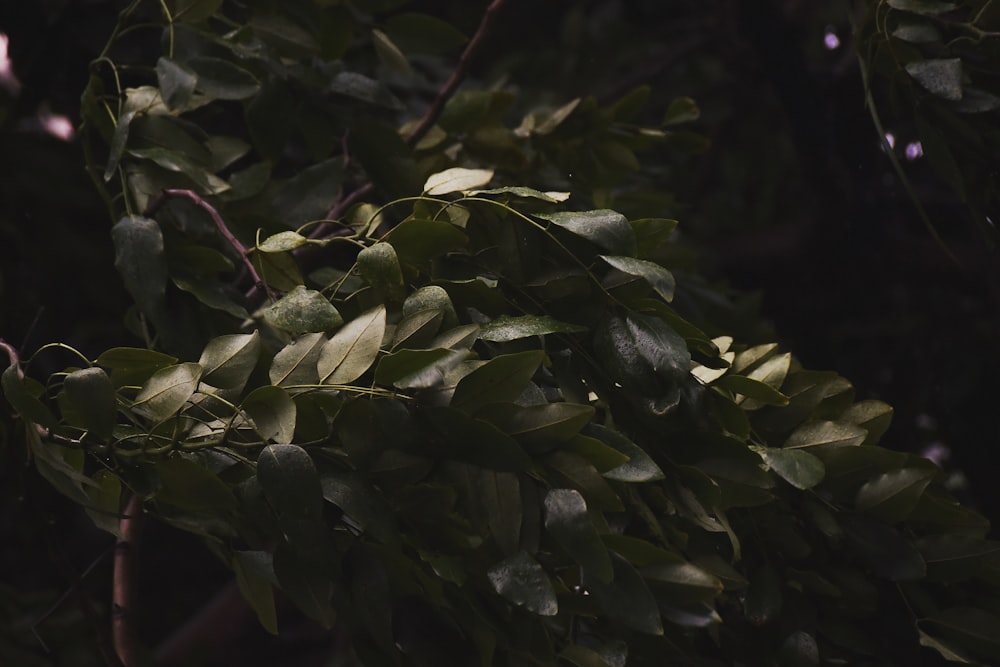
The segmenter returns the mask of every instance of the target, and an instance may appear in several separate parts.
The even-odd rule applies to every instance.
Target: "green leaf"
[[[321,517],[322,511],[323,494],[319,476],[311,458],[305,450],[297,445],[285,444],[274,444],[266,447],[260,452],[257,462],[257,478],[268,500],[281,519],[316,519]]]
[[[158,223],[154,220],[138,216],[125,216],[112,228],[111,233],[115,248],[115,265],[122,277],[126,288],[142,311],[148,313],[150,309],[164,300],[168,275],[167,265],[164,256],[164,245],[162,233]]]
[[[166,367],[154,373],[142,387],[134,401],[133,410],[147,418],[157,422],[165,420],[174,415],[187,403],[197,388],[203,370],[199,364],[189,362]]]
[[[521,541],[521,533],[524,522],[524,508],[519,478],[516,474],[468,465],[461,468],[465,484],[469,518],[484,536],[491,536],[504,555],[511,555],[517,552]]]
[[[888,0],[888,5],[892,8],[912,13],[933,16],[943,14],[955,10],[957,5],[950,2],[943,2],[939,0]]]
[[[120,502],[122,486],[120,478],[109,470],[100,469],[93,476],[94,485],[85,490],[90,502],[84,509],[96,527],[121,539],[121,504]]]
[[[803,631],[795,631],[785,638],[778,653],[779,660],[782,667],[818,667],[820,663],[819,650],[816,640],[811,634]]]
[[[561,402],[524,406],[503,402],[486,405],[478,412],[477,416],[495,425],[508,434],[516,438],[533,452],[538,453],[551,450],[574,436],[593,419],[595,409],[589,405]]]
[[[182,110],[186,108],[194,93],[197,82],[197,76],[194,71],[168,58],[160,57],[156,65],[156,70],[159,87],[164,100],[171,109]]]
[[[180,289],[193,295],[196,299],[207,307],[227,313],[232,316],[242,320],[251,317],[245,308],[234,301],[226,286],[219,282],[209,278],[201,277],[194,279],[189,279],[176,275],[171,277],[172,282]]]
[[[594,596],[611,623],[651,635],[663,635],[663,627],[656,600],[637,571],[620,555],[611,552],[614,574],[612,583],[605,583],[592,579],[584,572],[583,587]]]
[[[298,285],[286,294],[281,299],[265,309],[262,317],[273,327],[295,334],[328,331],[340,327],[343,323],[343,319],[335,307],[320,292]]]
[[[214,338],[207,344],[198,362],[203,369],[201,380],[210,385],[223,389],[242,390],[257,363],[261,347],[259,335],[255,332],[249,334],[240,334],[226,335]]]
[[[272,582],[274,577],[270,554],[262,551],[235,551],[230,563],[234,572],[238,586],[244,598],[254,610],[261,625],[274,636],[278,633],[278,629]],[[264,566],[270,571],[270,578],[261,573]]]
[[[560,544],[570,557],[582,567],[585,575],[603,583],[609,583],[614,575],[614,569],[608,552],[588,514],[586,501],[578,491],[570,489],[552,489],[546,495],[544,502],[546,531]]]
[[[953,101],[961,100],[963,95],[962,80],[962,63],[960,58],[950,58],[946,59],[932,59],[907,63],[905,67],[907,73],[917,81],[923,87],[936,96]]]
[[[327,339],[321,332],[304,334],[277,352],[273,360],[269,372],[269,378],[272,384],[279,386],[314,385],[319,383],[319,377],[316,368],[320,353]]]
[[[438,308],[431,308],[406,314],[396,327],[391,346],[393,350],[404,349],[424,349],[432,342],[440,327],[445,315],[444,311]]]
[[[34,428],[29,427],[26,432],[32,458],[39,473],[57,490],[66,497],[78,504],[85,506],[89,503],[89,498],[84,487],[93,487],[96,483],[90,478],[83,474],[84,460],[84,450],[73,450],[42,441]]]
[[[720,579],[703,569],[691,563],[679,559],[650,565],[641,569],[640,574],[646,579],[667,590],[669,597],[673,602],[693,601],[712,601],[723,589],[723,584]]]
[[[867,431],[853,424],[843,422],[818,420],[804,423],[791,434],[783,445],[786,448],[801,448],[825,445],[834,446],[854,446],[861,445],[867,437]]]
[[[117,119],[112,137],[109,146],[109,155],[103,176],[105,182],[110,181],[118,168],[122,157],[126,148],[132,122],[138,113],[134,110],[124,110]]]
[[[898,39],[908,42],[919,44],[928,44],[943,41],[943,35],[935,26],[929,23],[905,23],[893,30],[892,35]]]
[[[629,461],[613,469],[602,473],[605,478],[623,482],[636,483],[652,481],[665,478],[660,468],[646,452],[620,432],[607,427],[595,424],[590,424],[582,431],[587,435],[596,438],[625,455],[629,457]]]
[[[535,350],[497,356],[462,378],[457,385],[450,406],[472,413],[489,403],[511,402],[519,396],[529,382],[544,358],[543,351]]]
[[[245,69],[229,61],[220,58],[196,56],[187,60],[185,65],[197,74],[197,89],[204,94],[217,99],[228,100],[242,100],[256,95],[260,90],[260,84],[254,75]]]
[[[322,348],[317,364],[317,369],[321,382],[328,384],[348,384],[364,374],[373,364],[377,356],[385,332],[386,316],[385,306],[380,305],[363,313],[358,317],[344,325]]]
[[[578,667],[610,667],[611,663],[603,659],[600,653],[594,650],[578,645],[573,644],[567,646],[560,652],[559,656],[562,660],[570,663]]]
[[[48,428],[54,428],[58,423],[58,419],[38,397],[28,390],[28,379],[20,377],[19,370],[16,366],[11,365],[2,373],[2,385],[5,398],[23,419]]]
[[[310,244],[310,239],[294,231],[283,231],[276,234],[272,235],[256,246],[258,251],[268,253],[281,252],[285,252]]]
[[[84,428],[106,441],[111,437],[113,428],[117,422],[117,402],[114,388],[110,379],[102,369],[95,367],[73,371],[65,378],[64,387],[67,397],[80,416]]]
[[[966,649],[978,656],[993,662],[1000,660],[1000,616],[988,611],[970,607],[954,607],[919,621],[920,628],[934,635],[942,637],[962,648]]]
[[[893,414],[893,407],[878,400],[865,400],[854,404],[847,408],[838,418],[842,421],[853,423],[867,431],[867,435],[862,445],[875,445],[890,426]]]
[[[514,439],[487,421],[472,417],[457,409],[446,407],[426,409],[425,414],[439,437],[447,447],[446,453],[448,457],[461,461],[471,463],[486,469],[513,472],[525,470],[531,467],[532,460]]]
[[[271,201],[271,206],[275,216],[290,227],[297,227],[307,222],[325,218],[327,213],[335,204],[338,194],[337,184],[343,180],[343,161],[338,157],[314,164],[300,171],[276,190]],[[285,236],[285,243],[290,238]]]
[[[624,387],[646,394],[653,392],[664,393],[660,380],[677,381],[687,377],[690,373],[691,359],[685,340],[660,319],[636,313],[629,313],[624,319],[616,316],[606,318],[595,333],[594,348],[599,355],[612,379]]]
[[[624,215],[611,210],[603,209],[583,212],[560,212],[549,214],[537,214],[537,216],[586,239],[617,256],[635,257],[636,251],[636,240],[634,232]]]
[[[490,169],[471,169],[455,167],[433,174],[427,178],[423,188],[426,195],[437,196],[474,189],[488,184],[494,175],[494,171]]]
[[[371,31],[373,44],[379,58],[384,65],[400,74],[412,76],[413,71],[406,57],[403,53],[387,34],[376,28]]]
[[[667,110],[661,122],[661,126],[665,127],[692,122],[700,118],[700,110],[694,100],[688,97],[681,97],[672,101]]]
[[[988,569],[994,569],[1000,566],[1000,542],[981,539],[975,536],[956,534],[941,534],[924,537],[918,544],[928,568],[928,580],[950,583],[965,580],[978,576]]]
[[[212,471],[179,454],[156,463],[154,469],[161,486],[156,495],[155,499],[182,509],[195,511],[234,510],[238,505],[235,497],[227,485],[222,482]]]
[[[790,484],[800,489],[808,489],[814,487],[822,481],[825,475],[825,467],[820,459],[804,450],[798,449],[784,449],[765,447],[758,447],[754,450],[761,456],[769,468]]]
[[[341,509],[359,527],[378,541],[391,545],[399,545],[400,538],[393,510],[381,495],[364,480],[360,475],[325,471],[320,478],[323,498]]]
[[[388,236],[396,250],[400,262],[420,267],[435,259],[452,251],[464,248],[468,242],[468,238],[463,231],[450,222],[421,219],[407,219],[392,230]]]
[[[100,366],[110,369],[112,382],[117,386],[128,385],[139,385],[145,382],[154,372],[178,362],[177,358],[157,351],[139,348],[116,347],[106,351],[99,356],[95,363]]]
[[[916,506],[922,494],[935,475],[935,469],[910,468],[892,470],[882,474],[865,483],[858,491],[855,502],[856,508],[890,523],[895,523],[906,519]]]
[[[468,357],[464,351],[460,351],[438,348],[423,350],[401,350],[385,356],[378,363],[375,374],[375,383],[385,386],[390,385],[402,389],[428,389],[442,384],[448,372]]]
[[[404,284],[399,260],[395,250],[390,243],[383,241],[363,249],[357,256],[357,265],[359,272],[366,282],[379,293],[395,301],[403,300]]]
[[[558,603],[550,580],[547,574],[537,561],[524,551],[518,553],[498,563],[489,569],[487,575],[494,589],[500,595],[511,602],[541,616],[555,616],[558,612]]]
[[[545,335],[553,333],[574,333],[586,331],[585,327],[568,323],[562,322],[548,315],[530,315],[516,316],[502,315],[480,326],[479,339],[495,342],[507,342],[528,337]]]
[[[758,380],[739,375],[726,375],[718,380],[717,384],[737,394],[737,404],[741,404],[744,410],[754,409],[759,405],[769,405],[784,406],[789,404],[789,398],[773,387]],[[756,405],[746,405],[752,401],[741,400],[741,396],[744,399],[751,399]]]
[[[334,591],[330,571],[334,556],[329,549],[315,553],[294,547],[287,540],[279,543],[275,549],[273,561],[274,572],[281,588],[301,611],[319,623],[324,629],[329,630],[333,627],[337,619],[337,613],[330,601]]]
[[[285,390],[279,387],[266,385],[253,390],[246,398],[240,407],[253,419],[255,430],[264,441],[272,440],[278,443],[288,443],[292,441],[294,435],[296,420],[296,406],[293,400]]]
[[[521,186],[507,186],[503,187],[483,190],[472,190],[465,193],[470,196],[497,195],[505,194],[520,198],[531,199],[536,199],[551,203],[561,203],[567,200],[570,196],[570,192],[558,192],[552,191],[544,192],[527,187]]]

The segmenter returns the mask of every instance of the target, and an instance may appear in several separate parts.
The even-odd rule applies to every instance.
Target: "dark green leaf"
[[[202,372],[202,367],[198,364],[189,362],[166,367],[154,373],[142,387],[135,399],[133,406],[134,411],[154,421],[162,421],[174,415],[187,403],[197,388]]]
[[[891,32],[893,36],[903,41],[920,44],[932,43],[942,41],[943,37],[941,32],[933,25],[929,23],[904,23]]]
[[[544,502],[546,531],[560,544],[570,557],[582,567],[586,576],[600,582],[609,583],[614,575],[614,570],[609,554],[589,516],[586,501],[578,491],[570,489],[552,489],[547,494]]]
[[[117,421],[117,403],[114,388],[108,375],[101,368],[93,367],[72,372],[65,377],[64,386],[67,397],[82,419],[82,426],[104,440],[108,440]]]
[[[664,475],[661,469],[643,449],[630,440],[623,434],[616,430],[595,424],[590,424],[583,432],[587,435],[594,437],[629,457],[629,461],[613,469],[602,473],[605,478],[623,482],[637,483],[663,479]]]
[[[531,465],[531,459],[516,441],[489,422],[474,418],[462,411],[453,408],[441,407],[431,409],[426,412],[428,418],[448,447],[447,453],[450,458],[471,463],[487,469],[512,472],[527,470]]]
[[[468,356],[464,351],[460,351],[439,348],[423,350],[403,350],[387,355],[380,360],[376,369],[375,382],[384,386],[391,385],[401,389],[426,389],[438,386],[442,383],[448,371],[456,366]]]
[[[224,312],[241,320],[249,318],[249,314],[244,307],[233,300],[233,294],[227,292],[227,287],[220,283],[209,278],[200,277],[196,279],[190,279],[179,276],[172,276],[171,280],[178,288],[193,295],[198,301],[210,308]]]
[[[249,394],[241,405],[241,409],[245,411],[253,421],[255,429],[260,437],[265,441],[272,440],[278,443],[288,443],[292,441],[294,435],[296,420],[296,405],[287,392],[280,387],[265,385],[256,389]]]
[[[609,584],[593,579],[584,572],[583,586],[594,596],[611,623],[652,635],[663,635],[663,627],[656,599],[652,594],[639,574],[624,558],[612,552],[611,557],[614,569],[613,581]]]
[[[625,216],[615,211],[605,209],[581,212],[561,212],[549,214],[541,214],[537,216],[588,240],[605,250],[619,256],[634,257],[636,253],[636,239],[632,228]]]
[[[358,317],[344,325],[323,347],[318,358],[317,369],[321,382],[328,384],[348,384],[364,374],[372,365],[376,358],[384,335],[386,319],[386,308],[380,305],[363,313]]]
[[[506,433],[515,437],[533,451],[542,452],[550,450],[574,436],[592,420],[595,411],[593,407],[580,404],[559,402],[525,406],[506,403],[500,403],[489,405],[481,410],[479,417],[494,424]]]
[[[889,471],[879,475],[864,484],[858,491],[855,503],[858,510],[863,511],[891,523],[902,521],[911,513],[925,489],[935,475],[935,469],[909,467]]]
[[[467,42],[467,38],[457,29],[450,24],[434,16],[418,13],[404,13],[391,16],[386,23],[386,32],[400,48],[406,52],[434,54],[442,54],[453,51]]]
[[[171,109],[180,110],[187,106],[195,90],[197,82],[197,75],[190,69],[168,58],[160,57],[156,65],[156,70],[159,87],[164,100]]]
[[[336,158],[314,164],[300,171],[277,189],[273,196],[272,207],[275,215],[289,227],[297,227],[307,222],[325,218],[327,213],[335,204],[339,190],[338,186],[343,177],[342,159]]]
[[[820,483],[825,475],[825,467],[820,459],[804,450],[796,449],[784,449],[764,447],[754,448],[761,456],[769,468],[790,484],[800,489],[809,489]]]
[[[358,475],[347,473],[323,472],[320,478],[323,498],[338,507],[351,518],[352,522],[374,538],[386,544],[397,545],[400,539],[392,509],[380,494]]]
[[[712,601],[723,589],[723,584],[718,578],[701,568],[691,563],[679,559],[673,562],[663,562],[643,567],[640,572],[644,578],[667,590],[669,597],[673,602],[691,601]]]
[[[662,126],[666,127],[695,121],[700,118],[700,110],[692,98],[682,97],[673,101],[668,108],[661,122]]]
[[[876,575],[895,581],[913,581],[923,578],[926,574],[926,564],[919,550],[907,539],[896,530],[879,519],[861,515],[845,515],[842,520],[845,535],[851,545],[865,560]]]
[[[399,74],[412,76],[413,71],[406,57],[400,49],[393,42],[390,37],[380,30],[374,29],[371,31],[372,37],[372,41],[377,54],[383,65]]]
[[[278,301],[265,309],[263,315],[268,324],[276,328],[296,334],[334,330],[344,323],[340,314],[330,301],[319,292],[299,285],[287,293]]]
[[[198,56],[185,61],[185,65],[197,74],[197,90],[213,98],[227,100],[242,100],[256,95],[260,90],[260,84],[254,75],[245,69],[229,61],[218,58]]]
[[[943,14],[956,9],[957,5],[950,2],[943,2],[939,0],[888,0],[888,5],[895,9],[918,14],[933,16]]]
[[[314,554],[294,547],[287,542],[280,542],[275,550],[273,562],[274,571],[279,585],[300,610],[328,630],[332,628],[337,619],[337,613],[331,603],[333,588],[331,577],[331,559],[326,557],[333,555],[321,553]]]
[[[941,612],[920,621],[920,627],[933,634],[947,639],[960,647],[967,649],[976,655],[994,662],[1000,659],[1000,616],[985,610],[968,607],[956,607]]]
[[[802,631],[798,631],[789,635],[783,642],[778,654],[779,660],[782,667],[816,667],[820,664],[819,649],[815,638],[809,633]]]
[[[314,519],[321,516],[323,495],[319,476],[311,458],[305,450],[298,446],[287,444],[276,444],[265,447],[260,453],[257,463],[257,478],[270,503],[280,517]]]
[[[449,222],[421,219],[408,219],[394,228],[388,236],[396,250],[400,261],[406,264],[420,267],[443,254],[466,247],[469,238],[461,230]]]
[[[941,534],[924,537],[918,544],[928,568],[928,579],[935,581],[950,582],[965,580],[979,575],[989,568],[994,569],[1000,566],[1000,542],[981,539],[970,535],[950,534]]]
[[[203,21],[216,13],[223,3],[223,0],[166,0],[166,6],[169,7],[171,18],[176,22],[197,23]]]
[[[266,552],[258,551],[236,551],[230,563],[235,575],[238,586],[244,598],[254,610],[261,625],[270,633],[276,635],[278,630],[272,583],[273,575],[273,567],[271,563],[271,555]],[[261,561],[266,561],[266,567],[270,571],[271,579],[261,574]]]
[[[393,96],[391,92],[375,80],[358,73],[345,71],[336,74],[330,83],[330,92],[375,106],[391,109],[397,109],[401,106],[399,101]]]
[[[527,337],[545,335],[553,333],[574,333],[586,331],[586,327],[562,322],[548,315],[532,315],[514,316],[502,315],[480,327],[479,338],[493,342],[507,342]]]
[[[811,421],[805,423],[794,431],[788,438],[783,446],[787,448],[801,448],[825,445],[836,446],[857,446],[864,442],[868,432],[864,429],[849,423],[830,421]]]
[[[402,300],[404,288],[402,273],[398,257],[393,247],[390,243],[383,241],[363,249],[357,256],[357,266],[360,274],[370,286],[381,294],[395,301]]]
[[[87,514],[98,528],[107,532],[121,539],[121,494],[122,486],[120,478],[109,470],[102,469],[97,471],[92,478],[95,485],[85,490],[89,499],[89,504],[84,508]]]
[[[494,588],[501,596],[519,606],[523,606],[533,613],[544,616],[555,616],[558,612],[558,605],[552,585],[546,572],[530,555],[523,551],[519,552],[495,565],[488,571],[488,577]]]
[[[36,424],[49,428],[55,427],[59,423],[57,419],[43,402],[27,388],[28,380],[20,377],[17,366],[11,365],[2,374],[2,385],[5,398],[21,417]]]
[[[514,401],[522,392],[543,360],[544,353],[540,351],[527,351],[518,353],[498,356],[492,359],[467,375],[458,383],[451,401],[452,406],[472,414],[482,407],[491,403]]]
[[[751,399],[759,404],[783,406],[789,403],[789,398],[773,387],[760,381],[745,376],[729,374],[724,376],[718,381],[718,385],[723,387],[747,399]],[[739,401],[739,396],[737,401],[742,403],[745,410],[755,407],[746,405],[749,401]]]
[[[409,313],[397,324],[391,347],[395,349],[425,349],[427,345],[431,344],[440,327],[445,315],[443,310],[436,308],[428,309]]]
[[[203,369],[202,380],[208,384],[224,389],[242,390],[257,363],[261,346],[257,331],[250,334],[237,334],[221,336],[211,340],[205,348],[198,362]]]
[[[865,400],[852,405],[842,413],[839,420],[852,423],[867,430],[867,435],[862,445],[875,445],[890,426],[893,414],[893,408],[888,404],[875,400]]]
[[[234,510],[238,504],[235,497],[230,490],[213,472],[189,459],[182,456],[176,455],[156,463],[154,470],[161,486],[156,495],[156,500],[184,509],[193,511]]]
[[[129,385],[139,385],[143,383],[156,371],[177,363],[177,358],[152,350],[137,348],[118,347],[107,350],[98,357],[95,364],[112,370],[111,379],[116,386]]]

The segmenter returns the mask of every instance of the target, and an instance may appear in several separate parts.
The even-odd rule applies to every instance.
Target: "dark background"
[[[1000,390],[1000,280],[992,240],[971,221],[968,213],[921,159],[903,162],[941,236],[959,261],[954,263],[928,233],[889,165],[867,111],[847,14],[841,2],[550,2],[513,1],[507,8],[473,74],[487,80],[505,74],[523,93],[562,102],[580,94],[612,101],[640,83],[652,86],[650,112],[657,118],[675,96],[691,96],[703,110],[695,129],[711,141],[710,149],[663,170],[683,239],[710,278],[757,297],[761,314],[781,341],[808,367],[834,369],[855,382],[859,398],[878,398],[895,406],[895,422],[882,443],[898,450],[941,453],[955,493],[990,517],[1000,516],[992,452],[1000,443]],[[114,269],[108,212],[89,180],[79,145],[43,133],[36,116],[44,109],[76,119],[89,61],[100,51],[122,3],[112,0],[0,2],[0,32],[6,33],[20,91],[0,88],[0,336],[27,354],[50,341],[64,341],[92,357],[110,346],[142,344],[127,334],[121,320],[130,302]],[[58,497],[27,463],[5,405],[0,424],[0,624],[46,611],[67,590],[74,591],[41,626],[54,654],[56,645],[93,647],[95,637],[106,642],[102,607],[110,576],[109,537],[94,530],[85,516]],[[143,596],[170,600],[142,623],[146,642],[156,645],[228,580],[227,573],[188,536],[149,525],[143,553]],[[244,664],[266,664],[295,647],[308,655],[315,641],[304,631],[266,642],[243,641]],[[419,9],[441,15],[472,34],[483,4],[443,1],[416,3]],[[883,118],[899,152],[917,136],[903,114]],[[840,47],[825,48],[825,34],[837,34]],[[77,590],[81,572],[97,563]]]

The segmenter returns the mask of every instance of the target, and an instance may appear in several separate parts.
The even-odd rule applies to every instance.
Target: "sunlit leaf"
[[[134,411],[154,421],[162,421],[172,416],[182,408],[195,392],[202,373],[202,367],[198,364],[189,362],[166,367],[154,373],[142,387],[135,399],[133,406]]]
[[[479,338],[494,342],[508,342],[517,339],[554,333],[575,333],[586,331],[585,327],[560,321],[548,315],[532,315],[514,316],[502,315],[481,326]]]
[[[384,306],[379,306],[363,313],[358,317],[344,325],[323,347],[318,358],[317,369],[321,382],[328,384],[346,384],[355,380],[366,372],[375,361],[384,335],[386,319],[386,310]]]
[[[240,390],[245,384],[257,363],[260,351],[260,340],[258,334],[256,332],[249,334],[235,334],[217,337],[211,340],[202,353],[199,363],[203,369],[202,381],[219,388]]]
[[[765,447],[754,448],[761,456],[770,469],[789,483],[799,489],[809,489],[820,483],[825,475],[825,467],[820,459],[804,450],[800,449],[785,449]]]
[[[478,188],[488,183],[493,177],[495,171],[488,169],[471,169],[455,167],[432,175],[427,178],[423,188],[426,195],[436,196]]]
[[[285,390],[279,387],[265,385],[256,389],[249,394],[240,406],[250,416],[253,421],[255,429],[263,440],[281,443],[288,443],[292,441],[294,435],[296,420],[296,404]]]
[[[343,323],[341,315],[328,299],[319,292],[299,285],[287,293],[279,300],[265,309],[263,313],[264,318],[271,326],[295,334],[327,331],[335,329]]]
[[[636,253],[636,240],[634,232],[626,217],[615,211],[603,209],[583,212],[561,212],[549,214],[538,214],[537,216],[586,239],[617,256],[634,257]]]
[[[518,553],[491,567],[487,574],[490,581],[497,593],[511,602],[541,616],[555,616],[558,612],[558,604],[554,590],[547,574],[537,561],[522,550]]]

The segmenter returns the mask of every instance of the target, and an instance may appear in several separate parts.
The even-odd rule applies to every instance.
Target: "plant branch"
[[[20,367],[20,356],[16,348],[15,348],[0,337],[0,349],[6,352],[10,361],[9,366],[13,366],[16,370],[19,378],[23,378],[23,372]]]
[[[262,288],[264,284],[249,258],[249,249],[233,235],[219,213],[214,207],[193,191],[185,189],[166,189],[149,204],[144,214],[148,217],[152,217],[163,205],[168,197],[186,198],[204,211],[209,214],[220,234],[240,256],[244,265],[258,288]]]
[[[136,667],[140,662],[140,654],[133,625],[135,616],[134,597],[136,557],[143,516],[141,501],[137,495],[131,495],[125,507],[120,524],[121,537],[116,544],[114,557],[112,603],[112,638],[115,651],[124,667]]]
[[[424,137],[440,116],[446,103],[454,94],[458,87],[467,75],[472,60],[481,48],[487,35],[491,28],[497,15],[507,0],[493,0],[487,8],[475,33],[467,45],[451,75],[427,111],[407,137],[406,142],[413,147],[420,139]]]

